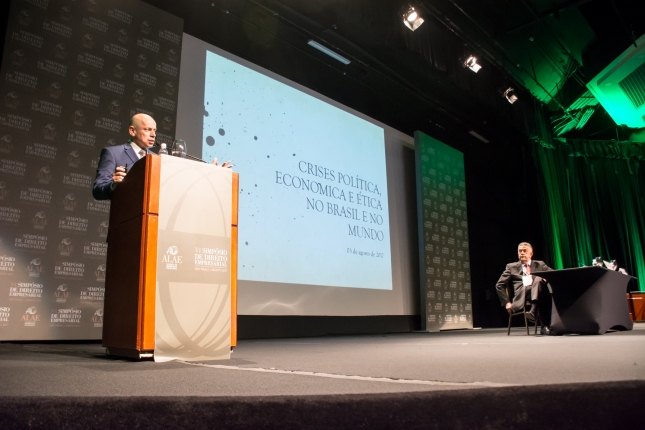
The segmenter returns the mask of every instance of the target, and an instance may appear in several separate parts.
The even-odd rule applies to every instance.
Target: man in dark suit
[[[112,193],[120,182],[126,177],[127,172],[137,160],[138,161],[150,152],[150,148],[154,145],[156,133],[156,123],[153,118],[145,114],[136,114],[131,119],[131,123],[128,130],[131,137],[130,142],[120,145],[103,148],[101,152],[93,188],[93,195],[96,200],[105,200],[110,199]]]
[[[548,331],[548,327],[550,320],[551,295],[547,286],[546,280],[540,277],[531,275],[531,273],[539,271],[549,271],[553,270],[542,261],[532,260],[533,252],[532,246],[528,242],[523,242],[518,245],[518,253],[519,261],[507,264],[506,268],[495,286],[501,303],[509,313],[520,311],[526,302],[526,298],[530,293],[531,308],[527,315],[528,320],[534,321],[539,308],[542,322],[542,332]],[[512,285],[514,296],[510,299],[506,289]]]
[[[111,194],[122,181],[133,164],[152,152],[150,148],[154,146],[156,134],[156,122],[152,117],[146,114],[141,113],[133,115],[128,131],[131,137],[129,142],[121,145],[102,148],[92,192],[95,200],[106,200],[111,198]],[[215,157],[210,164],[224,168],[234,167],[230,160],[221,164],[221,166]]]

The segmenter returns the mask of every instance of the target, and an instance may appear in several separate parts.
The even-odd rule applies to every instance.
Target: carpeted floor
[[[454,332],[241,341],[231,360],[197,363],[172,363],[137,362],[108,358],[98,343],[53,344],[49,343],[0,343],[0,428],[135,428],[152,426],[166,428],[350,428],[592,428],[645,427],[640,411],[645,395],[645,324],[629,332],[608,333],[602,336],[525,336],[520,328],[507,337],[505,330],[460,331]]]

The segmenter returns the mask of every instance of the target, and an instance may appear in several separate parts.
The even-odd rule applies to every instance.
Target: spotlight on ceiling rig
[[[512,104],[516,102],[518,99],[517,95],[515,94],[515,90],[511,87],[509,87],[509,88],[505,90],[503,94],[506,99]]]
[[[413,6],[409,6],[407,10],[403,15],[403,22],[410,30],[414,31],[423,24],[424,20],[425,19],[421,18]]]
[[[474,72],[477,73],[482,67],[481,65],[477,63],[477,58],[473,56],[469,56],[463,63],[463,66],[468,68]]]

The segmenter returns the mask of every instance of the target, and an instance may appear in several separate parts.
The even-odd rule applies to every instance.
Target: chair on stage
[[[529,323],[526,314],[528,313],[526,309],[528,304],[530,308],[531,304],[530,300],[525,300],[524,305],[520,311],[513,312],[509,314],[508,323],[508,328],[507,335],[510,335],[512,319],[515,316],[523,315],[527,335],[530,335],[529,330]],[[535,327],[534,335],[538,335],[537,334],[538,321],[542,322],[539,311],[538,309],[534,323]],[[512,286],[508,286],[507,291],[508,297],[513,297],[514,293]]]

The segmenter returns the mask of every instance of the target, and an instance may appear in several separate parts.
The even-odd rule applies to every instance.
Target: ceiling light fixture
[[[350,60],[340,55],[328,48],[313,40],[309,40],[307,44],[318,50],[346,65],[350,64],[351,62]]]
[[[489,143],[489,141],[485,138],[476,132],[472,130],[468,132],[470,134],[481,141],[485,143]]]
[[[515,90],[511,87],[509,87],[509,88],[505,90],[503,94],[506,99],[512,104],[516,102],[518,99],[517,95],[515,94]]]
[[[410,30],[414,31],[423,24],[424,20],[425,19],[421,18],[413,6],[409,6],[407,10],[403,15],[403,22]]]
[[[464,61],[463,66],[468,68],[474,72],[477,73],[482,67],[481,65],[477,63],[477,59],[476,57],[471,55]]]

